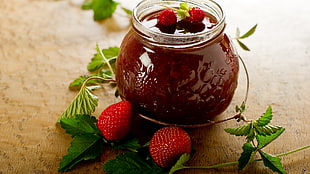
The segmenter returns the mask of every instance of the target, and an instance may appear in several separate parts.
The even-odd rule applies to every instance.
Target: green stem
[[[107,79],[97,76],[92,76],[94,77],[90,77],[85,80],[82,85],[81,88],[82,90],[85,86],[86,88],[86,85],[88,81],[93,79],[97,79],[105,81],[115,82],[115,80],[111,79]]]
[[[279,157],[288,155],[299,151],[304,150],[308,148],[310,148],[310,145],[305,145],[307,146],[301,147],[299,148],[291,151],[276,155],[276,157]]]
[[[178,170],[187,169],[210,169],[222,167],[233,165],[236,165],[240,163],[238,162],[227,162],[229,163],[224,163],[208,166],[181,166],[176,170],[174,172]],[[299,151],[304,150],[308,148],[310,148],[310,145],[306,145],[306,146],[301,147],[297,149],[295,149],[291,151],[276,155],[274,156],[279,157],[280,157],[288,155]],[[262,161],[262,159],[257,159],[253,160],[250,160],[249,163],[255,162]]]
[[[208,166],[184,166],[183,170],[184,169],[209,169],[223,167],[227,166],[234,165],[238,164],[238,162],[227,162],[229,163],[224,163]]]
[[[105,56],[102,51],[102,50],[97,43],[97,49],[104,60],[107,64],[107,65],[109,68],[112,74],[112,79],[115,79],[115,75],[112,67],[109,61]]]

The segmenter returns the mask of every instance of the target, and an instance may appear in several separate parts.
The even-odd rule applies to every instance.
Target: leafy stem
[[[96,79],[104,81],[113,82],[113,83],[117,82],[113,79],[108,79],[98,76],[94,76],[87,78],[83,83],[81,87],[81,88],[85,88],[88,82],[88,81]]]
[[[88,81],[92,80],[97,79],[104,81],[116,82],[112,79],[106,79],[102,77],[94,76],[91,77],[87,78],[83,83],[81,87],[79,92],[71,102],[71,103],[62,114],[59,119],[58,121],[63,118],[74,118],[77,116],[75,115],[84,114],[89,115],[93,113],[98,104],[98,97],[92,93],[91,89],[86,86],[88,82]]]
[[[238,161],[232,162],[230,162],[218,164],[207,166],[187,166],[183,164],[187,162],[187,161],[182,160],[182,165],[180,162],[183,155],[184,156],[188,154],[183,154],[180,158],[179,160],[174,167],[173,166],[169,173],[170,174],[174,173],[176,171],[186,169],[211,169],[223,167],[234,165],[238,165],[239,163]],[[309,145],[299,148],[295,149],[288,152],[282,153],[274,156],[276,157],[280,157],[288,155],[294,153],[304,150],[308,148],[310,148],[310,145]],[[249,162],[249,163],[263,161],[263,158],[258,158],[260,159],[251,159]]]
[[[81,76],[70,83],[69,89],[74,90],[81,89],[82,85],[83,87],[87,86],[94,87],[98,86],[103,83],[108,82],[114,82],[115,84],[115,63],[120,50],[120,48],[118,47],[110,47],[106,49],[101,49],[97,43],[96,46],[96,52],[89,63],[87,67],[88,71],[92,74],[88,75]]]
[[[236,30],[236,35],[234,39],[236,39],[236,40],[238,44],[242,49],[246,51],[250,51],[250,49],[240,40],[247,38],[252,35],[255,31],[257,27],[257,24],[255,25],[249,30],[244,34],[242,35],[240,35],[240,31],[238,27]]]
[[[110,63],[110,62],[103,53],[98,44],[96,44],[96,48],[98,53],[100,53],[101,56],[106,63],[108,67],[111,72],[112,76],[112,79],[115,79],[115,74],[113,69]]]

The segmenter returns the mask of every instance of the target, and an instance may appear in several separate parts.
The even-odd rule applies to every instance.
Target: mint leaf
[[[98,104],[98,100],[97,96],[93,95],[90,90],[87,87],[83,88],[82,88],[77,95],[73,100],[69,106],[67,108],[62,114],[59,119],[64,118],[75,118],[76,115],[91,115],[91,113],[93,113],[95,109]]]
[[[141,144],[140,146],[139,141],[137,138],[131,138],[129,139],[124,140],[126,141],[121,141],[113,144],[112,147],[112,148],[117,149],[125,149],[135,152],[137,152],[138,149],[141,148]]]
[[[178,15],[181,19],[186,19],[184,18],[190,17],[190,15],[188,11],[190,10],[190,7],[189,7],[187,2],[182,2],[184,3],[180,3],[180,5],[179,9],[176,9],[176,11]]]
[[[124,154],[118,155],[117,155],[115,159],[110,160],[105,163],[104,162],[103,169],[109,174],[125,174],[123,173],[130,174],[160,174],[164,173],[162,168],[158,167],[151,159],[146,159],[142,157],[137,153],[133,152],[125,152]]]
[[[258,143],[257,147],[261,149],[262,148],[269,144],[270,143],[282,134],[285,130],[286,129],[282,128],[281,129],[274,133],[270,135],[262,136],[264,135],[256,135],[256,139]]]
[[[100,20],[105,19],[111,17],[114,12],[119,4],[119,3],[116,2],[112,0],[92,0],[92,1],[91,5],[87,5],[90,6],[94,13],[94,17],[93,15],[94,20]]]
[[[111,47],[107,49],[102,49],[103,56],[101,55],[99,51],[95,54],[94,53],[94,57],[92,58],[90,63],[88,64],[87,69],[92,72],[95,71],[102,69],[106,64],[107,66],[107,61],[112,64],[115,63],[117,57],[119,53],[120,49],[119,47]]]
[[[71,143],[71,145],[68,149],[68,154],[64,156],[63,157],[60,163],[60,165],[58,169],[59,172],[65,172],[69,170],[75,165],[80,162],[84,160],[94,159],[101,155],[103,148],[103,142],[102,137],[97,135],[91,134],[85,134],[81,135],[76,135]]]
[[[178,170],[180,170],[184,168],[184,164],[190,159],[190,154],[186,153],[185,153],[183,154],[182,154],[174,166],[170,169],[169,174],[171,174]]]
[[[264,126],[269,124],[272,119],[273,115],[272,114],[272,110],[271,106],[269,106],[266,111],[257,121],[258,126]]]
[[[257,148],[252,146],[253,145],[249,143],[245,143],[242,148],[243,150],[243,151],[239,159],[238,160],[238,166],[240,170],[244,168],[249,162],[252,158],[254,154],[255,155]]]
[[[87,115],[76,115],[76,118],[64,118],[60,119],[60,124],[62,128],[66,130],[66,132],[72,135],[73,136],[84,134],[95,134],[100,132],[96,125],[96,123],[97,119],[95,117]]]
[[[245,125],[233,128],[229,128],[223,129],[228,133],[229,133],[233,135],[240,136],[246,136],[250,134],[251,126],[251,124],[246,124],[248,125]]]
[[[281,159],[277,157],[271,155],[260,150],[259,152],[262,158],[264,165],[269,168],[273,171],[281,174],[286,174],[286,172],[283,167],[281,161]]]
[[[190,8],[187,2],[182,2],[184,3],[180,3],[180,9],[183,10],[188,10],[186,11],[190,10]]]
[[[248,37],[252,35],[255,31],[257,27],[257,24],[255,25],[248,31],[243,35],[239,37],[239,39],[243,39]]]

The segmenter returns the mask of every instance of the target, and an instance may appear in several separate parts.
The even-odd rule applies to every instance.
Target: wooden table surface
[[[80,9],[81,0],[12,0],[0,2],[0,165],[0,174],[15,173],[57,173],[57,169],[62,156],[66,154],[72,138],[54,123],[77,93],[68,90],[68,84],[78,76],[87,73],[86,67],[95,51],[95,46],[98,42],[103,49],[112,46],[119,46],[130,25],[129,20],[120,9],[110,18],[100,22],[92,21],[92,11],[84,11]],[[270,104],[273,108],[274,116],[272,123],[286,128],[285,132],[274,142],[265,149],[268,153],[277,154],[310,144],[310,75],[310,36],[309,1],[305,0],[290,1],[286,0],[223,0],[219,2],[226,13],[227,31],[233,38],[237,26],[243,33],[257,23],[258,27],[255,34],[244,41],[251,48],[250,52],[243,51],[238,46],[239,53],[245,61],[250,75],[250,91],[245,115],[249,118],[255,119],[263,113]],[[208,165],[236,161],[242,151],[243,138],[231,136],[224,132],[223,128],[238,126],[235,120],[209,127],[188,130],[191,136],[197,151],[190,161],[189,165]],[[305,174],[310,174],[310,149],[282,157],[283,164],[288,173]],[[228,167],[210,170],[185,170],[179,173],[254,173],[263,174],[272,172],[264,167],[262,162],[250,164],[245,170],[238,171],[237,166]],[[225,118],[233,114],[235,105],[240,103],[244,95],[245,85],[245,74],[241,70],[239,86],[232,104],[218,119]],[[72,169],[69,173],[104,173],[101,168],[103,161],[95,160],[90,162],[84,162]],[[108,105],[118,100],[113,97],[113,92],[107,90],[100,93],[100,102],[96,114]],[[131,8],[137,2],[123,0],[123,6]],[[111,159],[114,155],[114,151],[106,150],[105,155]]]

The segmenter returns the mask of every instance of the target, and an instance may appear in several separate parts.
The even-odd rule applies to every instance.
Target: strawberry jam
[[[186,1],[193,6],[199,4],[199,6],[206,14],[204,22],[205,27],[202,31],[193,33],[189,32],[164,33],[156,28],[155,16],[164,8],[161,4],[168,1],[156,0],[158,1],[142,1],[134,10],[133,15],[132,28],[124,38],[121,46],[121,50],[116,65],[116,77],[119,93],[122,98],[130,101],[136,112],[153,119],[164,122],[174,124],[199,124],[207,122],[223,112],[229,106],[237,86],[238,74],[239,68],[238,57],[229,38],[224,32],[225,25],[223,12],[219,6],[212,1],[206,0]],[[177,7],[180,2],[171,0],[167,5]]]

